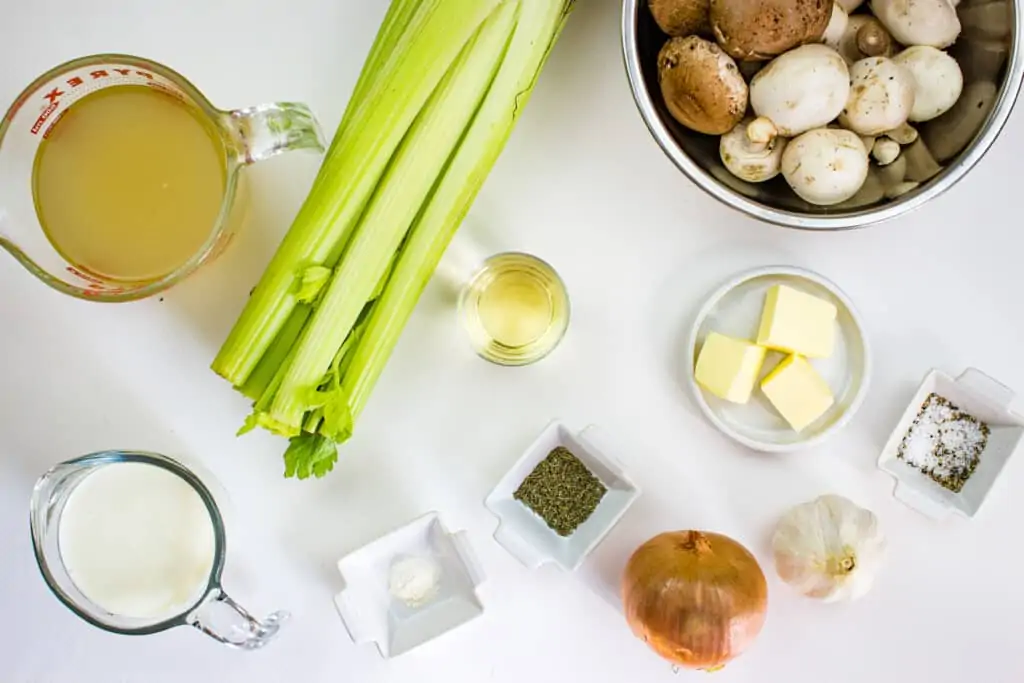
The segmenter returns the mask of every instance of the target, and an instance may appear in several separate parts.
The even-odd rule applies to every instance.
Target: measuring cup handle
[[[225,114],[227,124],[233,132],[239,147],[240,156],[244,163],[249,164],[266,159],[286,151],[308,149],[323,152],[325,148],[324,136],[314,115],[306,105],[299,103],[274,103],[230,111]]]
[[[200,604],[188,617],[188,623],[218,641],[233,647],[249,650],[260,649],[276,636],[282,624],[290,615],[286,612],[278,611],[271,614],[261,621],[257,619],[232,599],[220,587],[211,589]]]

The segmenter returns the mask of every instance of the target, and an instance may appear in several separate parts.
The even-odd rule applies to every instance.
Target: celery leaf
[[[322,477],[332,470],[337,459],[337,447],[333,441],[318,434],[303,433],[289,439],[289,446],[284,454],[285,468],[285,478],[297,477],[299,480],[308,478],[311,474],[318,478]]]

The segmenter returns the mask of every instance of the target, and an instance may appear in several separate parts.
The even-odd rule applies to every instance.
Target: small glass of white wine
[[[482,358],[498,364],[512,366],[534,363],[548,355],[561,341],[568,327],[570,312],[569,300],[563,281],[549,264],[535,256],[518,252],[507,252],[488,257],[462,288],[459,304],[460,317],[474,347]]]

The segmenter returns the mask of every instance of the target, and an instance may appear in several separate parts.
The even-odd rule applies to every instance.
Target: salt
[[[987,442],[989,428],[985,423],[966,413],[939,395],[932,393],[928,397],[900,445],[897,456],[948,489],[958,493],[974,471]]]

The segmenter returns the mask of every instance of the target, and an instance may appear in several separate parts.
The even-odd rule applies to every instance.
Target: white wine
[[[38,219],[53,246],[71,265],[112,281],[134,282],[154,280],[172,273],[200,251],[215,230],[225,192],[227,154],[219,137],[200,112],[166,93],[142,85],[122,85],[93,92],[70,106],[37,150],[33,175],[33,193]]]
[[[504,365],[522,365],[540,360],[556,347],[565,333],[569,319],[569,303],[564,284],[549,264],[535,257],[520,253],[505,253],[489,258],[466,286],[461,301],[463,322],[478,353],[487,360]]]

